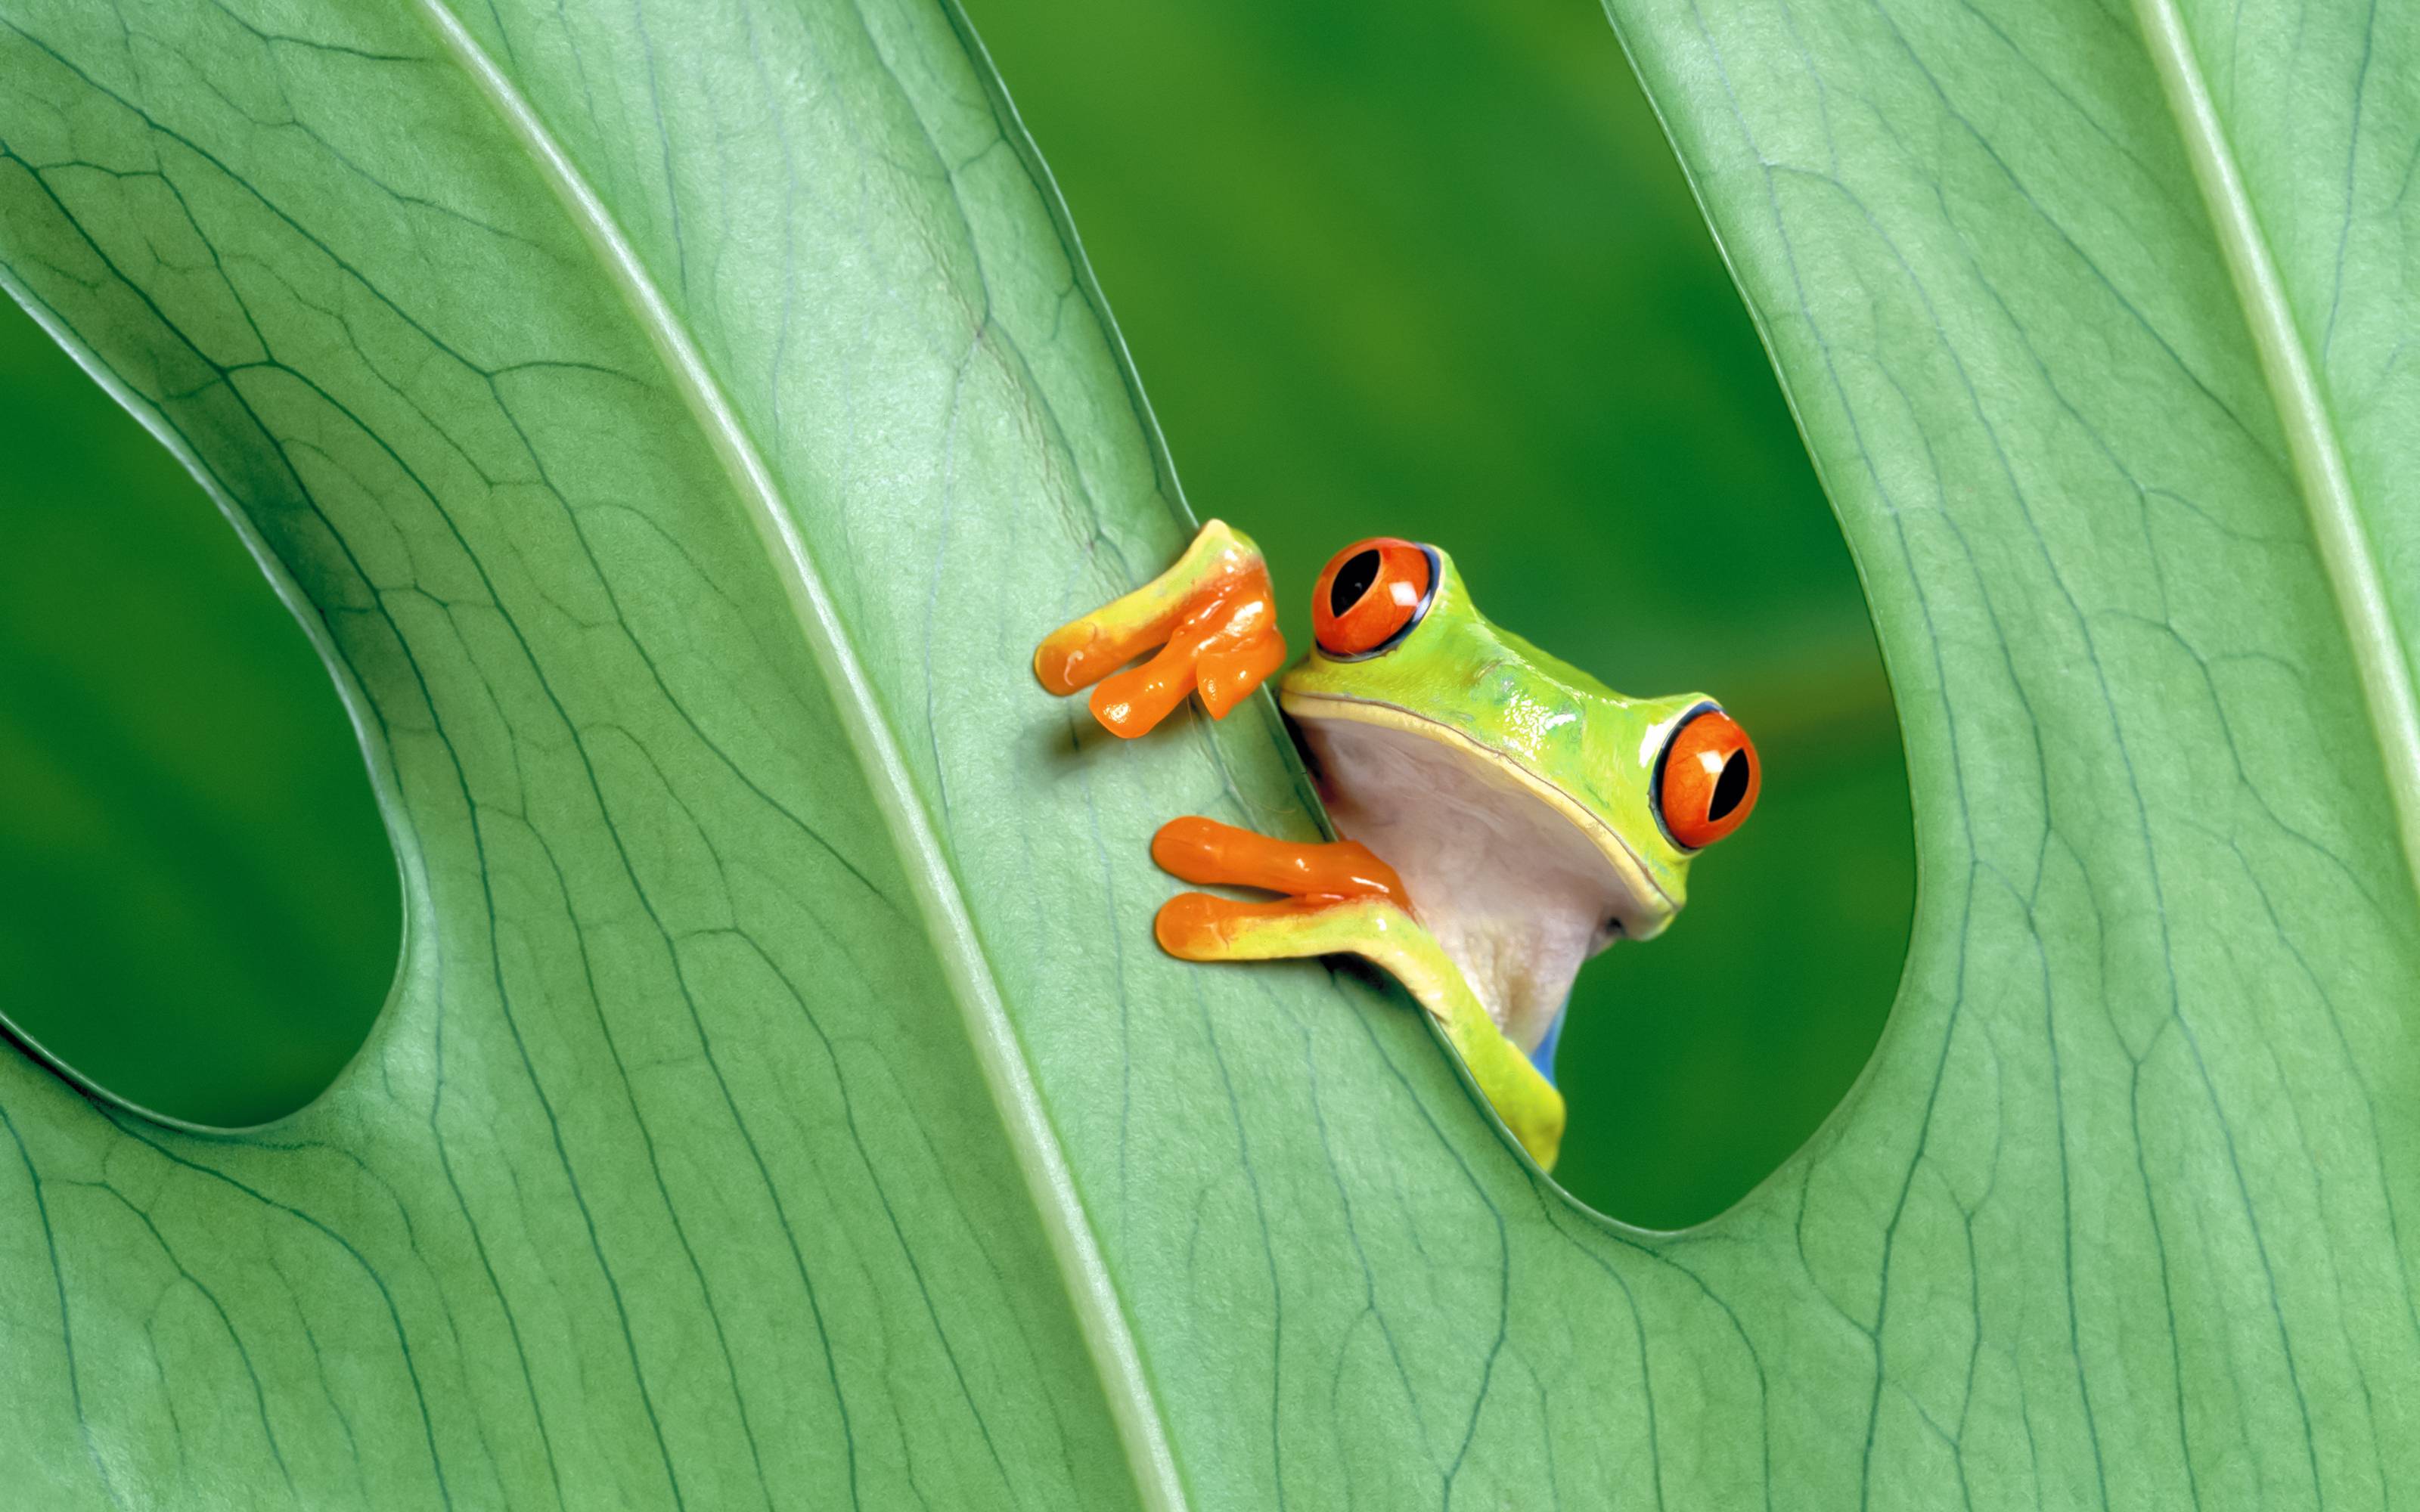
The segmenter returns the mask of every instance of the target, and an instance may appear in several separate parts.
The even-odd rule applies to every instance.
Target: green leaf
[[[1032,687],[1023,658],[1050,624],[1157,566],[1186,534],[1171,475],[1052,194],[963,27],[923,4],[576,13],[195,3],[126,9],[0,5],[0,265],[14,291],[173,445],[269,552],[358,714],[408,879],[406,970],[365,1054],[319,1103],[260,1132],[182,1134],[87,1101],[24,1059],[0,1066],[9,1459],[37,1504],[1092,1505],[2382,1505],[2420,1455],[2420,1344],[2400,1215],[2414,1196],[2410,1000],[2420,948],[2406,857],[2411,408],[2401,275],[2417,18],[2007,9],[1724,2],[1616,10],[1764,327],[1864,573],[1906,720],[1925,877],[1906,986],[1870,1072],[1822,1135],[1734,1212],[1680,1236],[1621,1230],[1570,1206],[1508,1152],[1399,995],[1313,965],[1202,970],[1150,949],[1149,830],[1180,810],[1306,833],[1305,797],[1268,708],[1113,747]]]

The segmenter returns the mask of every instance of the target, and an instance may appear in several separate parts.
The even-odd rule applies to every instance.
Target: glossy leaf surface
[[[46,1506],[291,1497],[299,1504],[2096,1505],[2378,1505],[2413,1471],[2420,1354],[2401,1219],[2412,1203],[2414,909],[2402,847],[2414,394],[2402,357],[2413,21],[2083,8],[1616,7],[1778,359],[1868,581],[1906,721],[1926,876],[1906,988],[1870,1073],[1817,1141],[1736,1211],[1681,1237],[1618,1231],[1563,1204],[1486,1126],[1401,997],[1315,966],[1202,971],[1150,951],[1148,833],[1176,810],[1307,834],[1303,797],[1267,708],[1113,748],[1024,673],[1038,634],[1164,562],[1187,526],[1072,240],[962,28],[925,6],[587,9],[39,5],[0,5],[0,265],[267,543],[361,713],[409,883],[406,976],[363,1057],[314,1108],[258,1134],[205,1138],[101,1109],[22,1057],[0,1069],[9,1453]]]

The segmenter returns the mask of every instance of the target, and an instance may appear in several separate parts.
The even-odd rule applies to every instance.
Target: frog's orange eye
[[[1438,576],[1433,553],[1425,547],[1397,538],[1371,538],[1350,545],[1329,561],[1313,592],[1313,633],[1320,651],[1338,659],[1360,659],[1390,650],[1425,614]]]
[[[1689,850],[1700,849],[1728,836],[1746,819],[1756,804],[1761,785],[1761,766],[1754,746],[1743,729],[1720,710],[1709,706],[1689,717],[1674,734],[1661,762],[1655,786],[1658,810],[1666,830],[1678,844]]]

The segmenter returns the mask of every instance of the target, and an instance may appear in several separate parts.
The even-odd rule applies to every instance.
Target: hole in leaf
[[[230,526],[185,471],[5,296],[0,300],[0,516],[8,521],[9,548],[0,553],[0,979],[8,1027],[95,1088],[163,1116],[218,1128],[257,1123],[299,1108],[331,1082],[370,1031],[396,969],[400,913],[397,873],[355,739],[328,674]]]
[[[1899,980],[1915,889],[1907,785],[1893,711],[1851,561],[1742,304],[1605,17],[1592,7],[1306,8],[1282,0],[1148,7],[1088,0],[1036,8],[968,2],[1064,192],[1201,516],[1222,516],[1254,534],[1269,556],[1291,643],[1307,645],[1310,590],[1333,551],[1366,535],[1432,541],[1451,553],[1489,617],[1628,693],[1708,692],[1755,735],[1765,777],[1757,812],[1691,867],[1689,907],[1660,939],[1618,942],[1581,972],[1556,1059],[1571,1119],[1558,1178],[1580,1200],[1621,1219],[1665,1228],[1714,1217],[1786,1160],[1837,1104],[1871,1055]]]

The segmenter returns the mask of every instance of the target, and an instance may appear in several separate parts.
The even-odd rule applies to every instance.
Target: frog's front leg
[[[1392,869],[1365,847],[1350,841],[1311,845],[1281,841],[1194,816],[1163,825],[1153,842],[1153,856],[1161,867],[1189,883],[1253,887],[1290,895],[1280,902],[1246,903],[1193,892],[1179,894],[1162,906],[1156,919],[1155,935],[1169,953],[1193,961],[1263,960],[1348,953],[1362,956],[1393,975],[1441,1026],[1486,1098],[1542,1169],[1553,1169],[1566,1119],[1560,1093],[1497,1027],[1450,956],[1411,914],[1403,885]]]
[[[1036,649],[1035,675],[1051,693],[1064,695],[1098,682],[1089,705],[1101,725],[1128,739],[1149,732],[1198,687],[1205,709],[1218,718],[1263,682],[1285,661],[1285,644],[1277,628],[1271,584],[1263,556],[1251,539],[1217,519],[1207,522],[1176,563],[1151,582],[1056,630]],[[1154,646],[1162,648],[1147,663],[1122,672],[1117,670]]]

